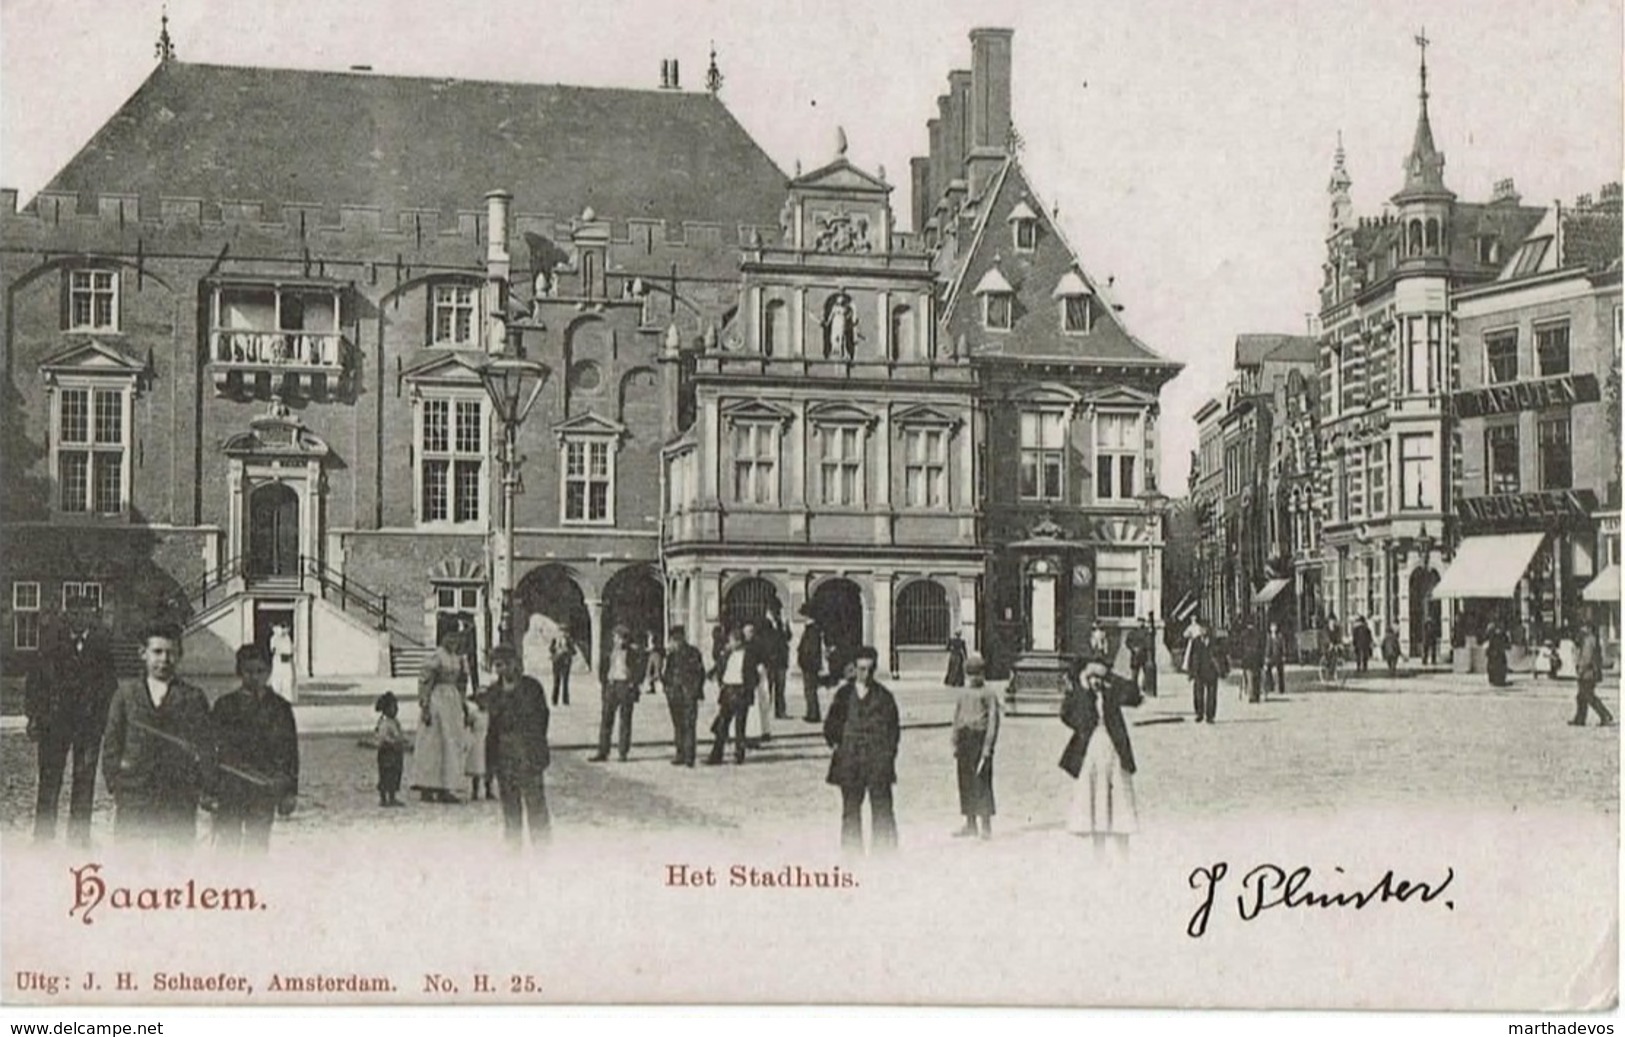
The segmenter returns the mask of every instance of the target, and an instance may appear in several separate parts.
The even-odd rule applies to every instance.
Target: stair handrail
[[[338,594],[340,608],[348,610],[352,602],[364,612],[375,619],[379,630],[386,630],[392,626],[387,594],[374,591],[325,565],[320,559],[312,556],[301,556],[300,563],[301,582],[307,578],[316,580],[325,601],[330,591]]]
[[[191,615],[196,615],[208,609],[210,595],[245,573],[245,559],[239,555],[228,560],[220,566],[212,569],[207,569],[197,583],[196,593],[188,593],[187,602]]]

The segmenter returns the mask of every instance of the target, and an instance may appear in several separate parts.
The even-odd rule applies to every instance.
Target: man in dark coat
[[[699,650],[687,642],[685,627],[673,626],[669,632],[661,676],[673,724],[675,753],[673,764],[692,767],[696,764],[697,723],[699,703],[704,697],[705,664]]]
[[[797,664],[802,677],[806,707],[804,721],[810,723],[822,723],[822,714],[819,692],[823,677],[824,649],[822,633],[816,620],[808,617],[797,647]]]
[[[1264,656],[1265,685],[1267,690],[1273,690],[1276,695],[1284,695],[1286,688],[1284,667],[1287,651],[1286,639],[1278,622],[1272,621],[1265,641]]]
[[[1197,722],[1214,722],[1217,698],[1217,686],[1220,668],[1217,650],[1210,630],[1202,624],[1187,646],[1183,669],[1192,681],[1194,708]]]
[[[78,847],[88,846],[97,768],[108,709],[117,686],[111,642],[87,599],[73,598],[65,618],[53,618],[41,626],[38,666],[28,676],[25,689],[28,736],[38,744],[38,775],[34,835],[41,842],[55,839],[61,785],[70,754],[72,758],[69,827],[69,842]]]
[[[213,828],[214,843],[221,849],[266,852],[275,814],[290,815],[296,803],[299,771],[299,747],[293,707],[268,687],[272,657],[263,645],[245,645],[237,651],[236,668],[242,687],[219,698],[210,712],[214,730],[216,759],[221,768]]]
[[[791,635],[787,625],[776,607],[769,610],[762,625],[761,640],[767,666],[773,707],[773,716],[777,719],[789,719],[787,700],[787,679],[790,657]]]
[[[900,740],[900,718],[896,702],[890,691],[873,678],[879,656],[873,647],[864,646],[853,655],[854,677],[837,691],[823,726],[826,743],[834,750],[826,782],[842,790],[842,846],[847,850],[863,851],[862,805],[866,796],[870,801],[872,817],[871,845],[876,851],[894,849],[897,839],[892,790],[896,779],[895,762]]]
[[[716,669],[716,678],[719,685],[719,712],[711,727],[715,740],[706,762],[709,766],[722,764],[729,729],[733,729],[735,740],[734,762],[743,764],[746,750],[746,732],[749,711],[757,696],[757,691],[767,679],[765,666],[756,649],[751,646],[740,629],[734,629],[728,636],[727,643]]]
[[[208,700],[200,689],[175,676],[183,652],[181,631],[175,626],[157,625],[145,631],[142,638],[143,678],[120,685],[112,700],[100,755],[105,781],[115,800],[115,837],[120,841],[184,847],[195,842],[198,804],[213,788],[213,731]]]
[[[515,849],[524,843],[527,819],[531,844],[548,841],[550,834],[550,815],[545,795],[544,773],[550,764],[549,732],[550,711],[545,690],[532,678],[523,673],[518,654],[511,645],[498,645],[491,653],[497,679],[486,692],[493,757],[489,762],[497,776],[505,839]]]
[[[1358,673],[1366,673],[1373,653],[1373,635],[1364,616],[1358,616],[1355,621],[1351,635],[1353,652]]]
[[[612,642],[602,661],[600,669],[601,711],[598,749],[591,761],[602,762],[608,759],[613,735],[619,724],[618,759],[625,763],[629,753],[634,708],[640,696],[640,685],[646,674],[647,659],[633,644],[628,627],[617,625],[612,632]]]
[[[1575,671],[1577,682],[1576,712],[1570,724],[1574,726],[1585,726],[1592,708],[1598,713],[1600,726],[1613,726],[1614,717],[1596,694],[1596,686],[1603,678],[1603,666],[1602,653],[1594,624],[1589,620],[1582,623],[1576,658]]]

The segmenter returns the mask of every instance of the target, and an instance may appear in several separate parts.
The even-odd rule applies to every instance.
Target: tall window
[[[482,517],[486,450],[482,399],[428,398],[422,401],[419,442],[420,470],[420,523],[477,523]]]
[[[1384,455],[1384,446],[1380,443],[1369,446],[1367,451],[1366,475],[1368,499],[1367,513],[1372,516],[1378,516],[1386,512],[1386,459]]]
[[[1355,447],[1349,456],[1346,469],[1347,487],[1346,494],[1348,505],[1348,518],[1352,520],[1363,517],[1365,513],[1364,450]]]
[[[563,520],[568,523],[607,523],[613,521],[614,458],[612,440],[603,437],[591,438],[582,437],[565,440],[562,446],[564,465],[564,503]]]
[[[1019,252],[1031,252],[1036,249],[1037,235],[1037,221],[1030,218],[1012,220],[1015,250]]]
[[[1535,328],[1536,349],[1540,378],[1566,374],[1570,372],[1570,355],[1569,326],[1566,322]]]
[[[1558,490],[1573,488],[1571,417],[1567,414],[1551,418],[1542,418],[1538,424],[1538,436],[1540,455],[1540,477],[1542,490]]]
[[[1518,426],[1515,422],[1485,427],[1485,455],[1486,489],[1489,494],[1515,494],[1520,492]]]
[[[118,514],[126,505],[126,431],[129,394],[125,389],[64,388],[58,391],[56,438],[56,460],[60,510],[67,513]]]
[[[1012,293],[1004,292],[988,292],[983,295],[983,305],[984,327],[991,330],[1009,330],[1013,324],[1014,297]]]
[[[1061,411],[1029,411],[1021,414],[1019,421],[1020,463],[1020,497],[1029,500],[1062,500],[1064,495],[1063,479],[1064,463],[1065,417]]]
[[[1400,436],[1400,495],[1401,507],[1408,510],[1422,510],[1434,508],[1438,505],[1437,473],[1433,440],[1430,434],[1415,434]]]
[[[947,506],[947,430],[942,428],[910,428],[905,431],[905,493],[908,506],[919,508],[939,508]]]
[[[433,306],[432,323],[434,343],[442,345],[470,345],[477,342],[476,327],[477,289],[471,285],[441,284],[433,287]]]
[[[1097,500],[1132,500],[1138,490],[1136,474],[1143,447],[1140,415],[1101,413],[1096,416],[1096,448],[1095,471]]]
[[[1485,372],[1486,381],[1492,384],[1515,381],[1518,377],[1518,333],[1516,329],[1486,334],[1484,338],[1486,366]]]
[[[39,648],[40,630],[40,609],[41,605],[40,584],[36,582],[13,582],[12,587],[12,614],[13,648],[19,650],[35,650]]]
[[[1424,330],[1424,318],[1417,316],[1406,318],[1405,348],[1406,352],[1406,392],[1414,394],[1425,393],[1428,389],[1428,368]]]
[[[1138,614],[1138,594],[1140,583],[1140,558],[1137,553],[1103,551],[1096,554],[1096,589],[1095,593],[1096,617],[1100,619],[1132,619]]]
[[[74,269],[69,271],[66,330],[83,330],[112,331],[118,328],[118,274],[115,270],[101,269]]]
[[[734,466],[734,497],[737,502],[751,504],[776,504],[778,499],[777,462],[778,458],[778,425],[762,422],[743,422],[732,425],[732,450]]]
[[[820,484],[820,501],[827,506],[856,507],[863,504],[862,481],[863,465],[862,448],[862,429],[856,426],[826,426],[821,429]]]

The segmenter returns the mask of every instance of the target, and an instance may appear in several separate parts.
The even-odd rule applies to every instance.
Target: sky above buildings
[[[1398,188],[1417,115],[1417,32],[1427,30],[1432,129],[1446,157],[1445,182],[1464,200],[1486,200],[1495,181],[1512,176],[1526,204],[1568,203],[1618,177],[1624,160],[1620,0],[1427,0],[1144,0],[1137,2],[914,0],[625,0],[504,0],[173,0],[169,25],[180,61],[336,70],[370,64],[377,73],[655,88],[663,58],[678,58],[684,89],[700,90],[714,38],[729,108],[787,174],[798,160],[809,170],[834,157],[837,126],[845,128],[852,161],[889,176],[899,222],[908,222],[909,158],[927,151],[926,127],[952,68],[970,68],[969,29],[986,24],[1014,28],[1013,110],[1025,167],[1095,279],[1110,280],[1131,331],[1187,369],[1163,392],[1164,490],[1182,494],[1198,406],[1223,390],[1237,333],[1303,331],[1318,303],[1332,153],[1342,132],[1357,213],[1374,215]],[[0,0],[0,183],[31,198],[140,84],[153,67],[160,4],[127,0]]]

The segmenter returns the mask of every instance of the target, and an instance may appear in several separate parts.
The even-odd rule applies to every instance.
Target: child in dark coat
[[[299,749],[293,707],[270,688],[268,681],[272,668],[271,654],[264,646],[254,644],[242,646],[236,654],[236,669],[242,687],[217,699],[211,710],[215,759],[220,771],[212,835],[217,848],[263,852],[268,846],[274,815],[289,816],[295,807],[299,772]]]
[[[404,754],[408,741],[398,720],[398,700],[392,692],[385,692],[375,701],[375,711],[381,714],[374,731],[377,755],[379,803],[381,807],[399,807],[403,805],[398,799],[404,764]]]

